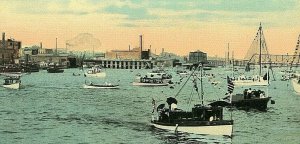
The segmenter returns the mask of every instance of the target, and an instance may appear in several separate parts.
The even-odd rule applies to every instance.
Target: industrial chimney
[[[58,54],[57,49],[57,37],[56,40],[56,46],[55,55],[57,55]]]
[[[3,32],[2,35],[2,47],[4,50],[5,46],[5,32]]]
[[[142,35],[140,35],[140,49],[141,59],[143,59],[142,53],[143,49],[143,44],[142,46],[143,40]]]
[[[42,42],[40,42],[40,49],[42,49]]]
[[[142,46],[143,40],[142,35],[140,35],[140,48],[142,53],[143,48],[143,44]]]

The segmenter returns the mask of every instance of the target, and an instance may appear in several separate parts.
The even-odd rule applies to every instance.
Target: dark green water
[[[22,83],[26,88],[19,90],[11,90],[0,88],[0,144],[24,143],[117,143],[203,143],[274,143],[299,143],[300,139],[300,96],[294,93],[291,85],[289,81],[283,82],[279,80],[272,82],[269,88],[269,94],[277,103],[273,105],[269,104],[267,112],[235,110],[231,111],[234,121],[234,130],[232,139],[227,137],[219,136],[210,136],[181,133],[177,135],[171,132],[156,129],[151,127],[150,123],[152,108],[151,102],[153,98],[160,102],[164,102],[166,98],[175,94],[181,86],[175,85],[174,90],[167,87],[134,87],[131,83],[137,73],[146,73],[146,70],[135,70],[131,72],[128,70],[118,70],[106,69],[107,76],[105,79],[97,78],[88,78],[95,83],[99,82],[116,82],[120,79],[120,90],[83,89],[82,86],[86,79],[82,76],[72,76],[73,72],[79,73],[78,69],[66,69],[65,73],[57,74],[49,74],[44,71],[22,76]],[[217,74],[218,80],[222,82],[217,86],[213,86],[205,81],[204,85],[205,91],[205,100],[210,100],[222,98],[226,88],[226,80],[222,79],[225,74],[221,75],[222,69],[216,69],[210,72]],[[183,108],[191,108],[193,104],[199,102],[198,96],[194,94],[192,104],[188,104],[192,89],[191,84],[189,82],[178,97],[178,107]],[[225,109],[225,118],[230,119],[230,112]],[[235,88],[235,92],[240,92],[245,88]],[[179,77],[174,74],[174,81],[178,81]],[[279,78],[279,74],[275,75]]]

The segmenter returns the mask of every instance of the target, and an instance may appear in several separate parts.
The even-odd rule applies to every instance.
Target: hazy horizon
[[[67,41],[74,39],[79,33],[89,33],[94,38],[100,41],[92,44],[96,50],[104,52],[114,49],[121,49],[126,50],[130,44],[132,48],[139,45],[139,35],[142,34],[144,39],[144,48],[149,48],[151,44],[152,51],[156,50],[156,54],[160,53],[162,48],[167,52],[171,52],[181,56],[186,55],[191,51],[201,50],[211,56],[224,57],[227,50],[227,43],[230,43],[230,49],[234,51],[234,56],[240,59],[244,57],[256,34],[260,22],[262,22],[264,33],[270,54],[292,54],[295,48],[298,36],[300,32],[299,10],[300,6],[300,1],[294,0],[280,1],[282,0],[274,0],[264,1],[258,0],[248,1],[244,0],[240,1],[223,0],[213,1],[198,1],[194,0],[186,1],[177,0],[169,1],[127,0],[113,1],[83,0],[79,1],[75,0],[51,0],[35,1],[3,0],[0,4],[1,32],[6,32],[6,38],[14,37],[12,38],[22,41],[22,45],[38,45],[41,41],[44,47],[55,48],[55,39],[58,38],[58,47],[64,48]],[[80,47],[73,50],[82,50]]]

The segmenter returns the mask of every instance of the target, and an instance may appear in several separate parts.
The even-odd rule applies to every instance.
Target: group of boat
[[[203,99],[204,94],[202,81],[203,75],[202,71],[204,66],[199,67],[201,68],[200,77],[196,77],[195,71],[189,74],[187,80],[191,78],[191,77],[200,79],[201,85],[201,90],[202,91],[198,92],[198,88],[196,82],[197,79],[192,80],[194,87],[198,94],[201,93],[201,103],[193,106],[192,110],[183,110],[177,108],[177,101],[175,97],[169,97],[166,102],[168,103],[168,107],[166,109],[165,104],[161,104],[156,107],[155,100],[153,100],[153,107],[156,108],[156,113],[158,114],[153,114],[152,118],[151,122],[154,127],[162,129],[169,130],[176,132],[183,132],[199,134],[222,135],[232,136],[233,129],[233,125],[234,121],[232,119],[224,119],[223,114],[223,109],[227,107],[231,108],[235,107],[239,109],[255,109],[263,111],[267,110],[268,103],[271,99],[271,97],[261,89],[268,89],[269,83],[269,71],[264,75],[262,75],[262,70],[261,53],[263,45],[262,39],[262,29],[261,24],[254,40],[258,41],[260,50],[259,57],[259,75],[249,76],[241,75],[236,78],[233,75],[231,78],[227,75],[227,83],[228,91],[225,97],[220,100],[216,100],[209,103],[205,105]],[[233,94],[234,86],[241,87],[247,86],[251,88],[246,89],[241,93]],[[236,72],[236,68],[232,67],[232,73]],[[258,90],[253,89],[252,91],[251,87],[258,87]],[[276,102],[272,100],[271,103],[273,104]],[[300,80],[296,82],[300,84]],[[250,70],[249,67],[246,71]],[[153,113],[155,112],[153,109]]]
[[[232,76],[232,77],[227,76],[227,94],[217,97],[222,97],[221,99],[212,101],[208,103],[204,103],[204,99],[203,78],[210,77],[209,79],[216,77],[213,75],[207,75],[203,74],[204,67],[202,63],[200,63],[191,71],[181,70],[183,71],[175,71],[179,76],[186,79],[186,81],[175,95],[167,98],[165,102],[158,105],[154,99],[152,100],[153,108],[151,123],[156,128],[174,131],[175,133],[182,132],[200,134],[232,136],[234,121],[231,114],[230,119],[224,117],[224,112],[228,107],[231,110],[232,106],[241,109],[254,109],[262,111],[267,111],[269,100],[273,104],[275,103],[268,94],[268,87],[270,83],[269,74],[269,70],[267,70],[266,74],[262,75],[262,63],[260,60],[259,65],[259,72],[257,75],[247,76],[243,73],[237,77]],[[143,75],[139,74],[132,83],[133,86],[165,86],[172,85],[172,75],[167,73],[166,71],[156,70]],[[200,97],[200,103],[194,104],[191,109],[184,110],[177,107],[178,102],[176,98],[189,80],[193,85],[192,93],[196,93]],[[3,87],[13,89],[19,89],[21,86],[21,75],[5,75]],[[106,77],[106,73],[98,64],[84,71],[82,68],[84,77],[89,78],[101,78]],[[91,81],[87,84],[86,80],[82,88],[91,89],[118,89],[120,88],[119,84],[115,84],[107,82],[103,83],[95,83]],[[300,93],[300,74],[294,74],[288,79],[291,79],[292,85],[296,92]],[[48,73],[61,73],[65,71],[58,66],[55,65],[47,69]],[[262,28],[260,25],[256,38],[258,40],[260,49],[262,49],[263,42],[261,40]],[[234,92],[234,87],[248,87],[241,92]],[[236,72],[236,68],[232,67],[232,73]],[[217,81],[208,81],[215,85]],[[73,76],[80,76],[82,75],[73,73]],[[200,89],[199,91],[198,84],[200,80]],[[261,53],[259,53],[259,58],[261,61]],[[299,40],[297,46],[299,48]]]

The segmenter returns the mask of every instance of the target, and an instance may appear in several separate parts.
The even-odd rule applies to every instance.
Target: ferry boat
[[[167,86],[170,84],[168,83],[162,79],[160,78],[150,78],[145,76],[143,77],[137,77],[133,83],[131,83],[135,86]]]
[[[172,83],[171,79],[164,73],[148,73],[144,76],[142,76],[138,75],[134,81],[133,84],[135,86],[167,86]]]
[[[146,74],[147,77],[149,78],[158,79],[162,79],[163,81],[168,83],[172,81],[172,75],[168,74],[164,72],[153,71],[151,72]]]
[[[182,132],[198,134],[219,135],[232,136],[233,128],[233,120],[223,120],[223,107],[218,106],[214,106],[204,105],[203,100],[203,96],[202,75],[201,78],[201,91],[202,103],[194,105],[192,109],[185,111],[177,108],[177,101],[175,98],[180,91],[173,97],[169,97],[166,102],[168,103],[169,107],[165,109],[165,104],[161,104],[156,107],[155,100],[152,101],[153,107],[156,108],[157,116],[154,114],[155,110],[153,108],[153,113],[151,122],[152,126],[161,129],[177,132]],[[198,93],[198,90],[196,82],[197,78],[193,80],[195,89]],[[202,74],[202,68],[201,71]]]
[[[11,89],[20,89],[21,83],[20,77],[7,77],[9,78],[5,78],[4,81],[5,81],[3,85],[3,87]]]
[[[102,71],[101,67],[98,65],[93,66],[92,68],[88,69],[86,73],[83,75],[86,77],[106,77],[106,73]]]

